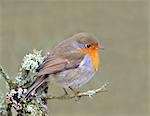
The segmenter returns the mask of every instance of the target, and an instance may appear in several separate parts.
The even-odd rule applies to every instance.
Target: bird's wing
[[[58,56],[50,55],[49,55],[39,67],[38,70],[38,74],[36,75],[40,76],[50,74],[55,74],[55,73],[70,69],[77,68],[82,60],[83,60],[83,57],[77,57],[69,59],[70,58],[63,58]]]

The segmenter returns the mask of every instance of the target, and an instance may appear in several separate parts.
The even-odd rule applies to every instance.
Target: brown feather
[[[78,67],[81,61],[82,61],[83,57],[81,57],[77,59],[70,59],[70,60],[68,59],[57,57],[54,59],[49,60],[50,57],[47,58],[49,59],[46,59],[44,63],[40,66],[42,68],[40,69],[39,70],[39,71],[37,75],[40,76],[48,74],[52,74],[63,71],[64,70],[71,69],[72,67],[72,69],[77,67],[77,65]]]

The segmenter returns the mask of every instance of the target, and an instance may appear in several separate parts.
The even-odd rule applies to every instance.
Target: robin
[[[37,68],[37,75],[38,77],[34,84],[29,88],[27,94],[26,93],[26,98],[30,96],[30,94],[34,91],[48,78],[48,79],[64,89],[65,95],[67,95],[68,94],[66,90],[68,88],[69,88],[73,91],[75,95],[78,93],[77,88],[83,85],[89,81],[94,75],[98,69],[99,59],[99,46],[98,42],[94,37],[87,33],[78,33],[63,41],[54,48],[45,59],[41,65]]]

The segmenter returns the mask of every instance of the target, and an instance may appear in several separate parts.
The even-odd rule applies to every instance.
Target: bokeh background
[[[88,32],[96,36],[99,41],[105,46],[104,52],[100,55],[102,59],[101,64],[102,66],[93,79],[86,85],[80,88],[80,90],[85,90],[99,87],[106,82],[111,83],[108,87],[108,92],[97,95],[92,99],[86,98],[81,99],[80,103],[77,103],[73,100],[64,101],[56,100],[49,101],[49,115],[54,116],[148,116],[148,105],[149,101],[148,86],[148,1],[141,0],[135,1],[127,1],[123,0],[112,1],[108,0],[106,1],[102,0],[96,1],[92,0],[84,1],[80,0],[76,1],[64,1],[56,0],[58,1],[42,0],[0,0],[0,63],[12,78],[14,77],[18,70],[21,61],[24,55],[30,52],[35,48],[39,50],[42,49],[45,53],[52,49],[57,43],[78,32]],[[51,85],[50,92],[56,95],[60,95],[64,92],[59,88],[55,87],[55,85]],[[4,81],[0,81],[0,91],[1,93],[6,91]]]

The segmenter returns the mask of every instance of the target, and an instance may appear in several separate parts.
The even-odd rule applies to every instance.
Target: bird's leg
[[[74,94],[76,97],[75,96],[75,101],[79,101],[80,99],[81,98],[77,96],[80,92],[75,89],[75,88],[69,87],[71,91],[72,90]]]
[[[81,93],[75,89],[71,87],[69,87],[70,91],[71,89],[76,96],[78,93]]]
[[[65,93],[64,92],[64,96],[66,96],[68,95],[68,93],[64,87],[63,89]]]
[[[64,88],[63,87],[64,93],[63,95],[58,97],[58,98],[65,99],[67,96],[68,98],[68,93],[66,89]]]

